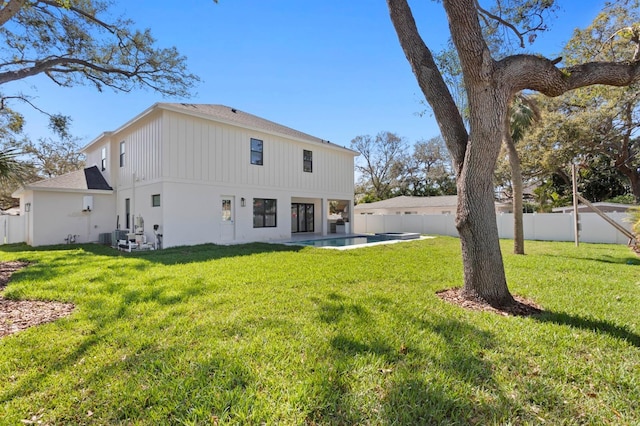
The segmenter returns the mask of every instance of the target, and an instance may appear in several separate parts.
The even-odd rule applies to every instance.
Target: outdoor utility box
[[[89,196],[83,196],[83,202],[82,211],[85,212],[92,211],[93,209],[93,196],[87,195]]]

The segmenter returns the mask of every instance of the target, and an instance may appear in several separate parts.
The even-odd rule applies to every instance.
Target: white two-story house
[[[99,241],[100,235],[118,229],[140,234],[149,242],[157,241],[156,234],[161,234],[164,247],[205,243],[221,244],[286,240],[296,233],[328,234],[334,230],[330,224],[330,214],[338,210],[347,223],[351,219],[354,193],[354,158],[357,152],[227,106],[203,104],[157,103],[114,131],[105,132],[85,147],[87,170],[30,185],[16,192],[27,217],[27,243],[34,245],[63,243],[72,236],[75,242]]]

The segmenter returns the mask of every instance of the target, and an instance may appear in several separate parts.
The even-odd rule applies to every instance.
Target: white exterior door
[[[220,237],[221,241],[225,242],[229,242],[235,240],[235,221],[234,202],[235,200],[233,196],[222,196],[220,200],[221,215],[220,230]]]

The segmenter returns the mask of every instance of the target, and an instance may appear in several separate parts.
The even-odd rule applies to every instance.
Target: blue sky
[[[114,130],[156,102],[182,102],[225,104],[347,147],[355,136],[386,131],[396,132],[410,143],[439,135],[439,130],[430,113],[418,115],[427,108],[422,103],[423,97],[397,40],[384,0],[270,0],[221,0],[217,5],[210,0],[148,0],[117,1],[113,10],[134,20],[139,28],[150,28],[161,47],[175,46],[187,57],[190,71],[202,79],[191,99],[168,99],[148,90],[130,93],[98,92],[92,87],[59,88],[41,75],[3,86],[5,95],[15,89],[33,96],[39,107],[51,113],[61,113],[73,117],[71,132],[86,143],[105,131]],[[553,57],[569,39],[574,28],[587,26],[602,7],[603,1],[590,0],[578,1],[564,0],[549,32],[541,36],[528,51]],[[410,0],[416,20],[426,42],[434,52],[440,50],[447,41],[447,22],[440,3],[429,0]],[[26,132],[33,139],[48,135],[46,118],[14,104],[25,113],[27,120]]]

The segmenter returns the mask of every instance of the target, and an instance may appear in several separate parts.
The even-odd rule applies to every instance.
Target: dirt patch
[[[13,261],[11,262],[0,262],[0,338],[5,336],[27,328],[52,321],[70,315],[75,308],[73,304],[57,302],[47,301],[13,300],[5,299],[2,295],[2,291],[9,281],[14,272],[29,265],[25,262]]]
[[[442,291],[436,294],[445,301],[469,310],[492,312],[504,316],[527,316],[539,314],[543,311],[541,306],[532,301],[519,296],[514,296],[515,302],[514,304],[506,307],[496,308],[480,300],[470,300],[462,295],[462,288],[454,288]]]

